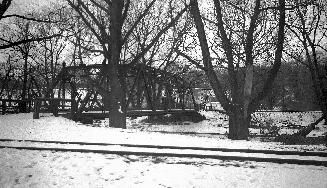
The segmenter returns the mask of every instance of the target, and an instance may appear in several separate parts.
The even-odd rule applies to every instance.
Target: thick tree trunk
[[[106,72],[109,77],[110,95],[111,100],[109,104],[109,126],[119,128],[126,128],[126,112],[124,107],[126,102],[125,94],[119,79],[118,67],[120,59],[121,45],[122,35],[121,37],[122,21],[123,21],[122,16],[122,10],[124,5],[124,1],[118,0],[112,0],[111,11],[111,21],[110,34],[111,50],[111,54],[105,55],[109,58],[108,64],[106,67]]]
[[[123,94],[122,90],[114,89],[110,95],[108,96],[110,97],[108,106],[109,108],[109,125],[110,127],[121,128],[126,128],[126,113],[127,112],[123,111],[123,104],[121,104],[120,99],[116,97],[119,96],[123,96]]]
[[[108,96],[109,121],[109,125],[110,127],[121,128],[125,129],[126,127],[126,110],[125,106],[126,102],[125,94],[122,88],[120,81],[118,77],[118,71],[117,66],[108,66],[107,71],[110,76],[109,79],[110,93]]]
[[[248,108],[251,101],[252,94],[253,80],[254,69],[252,64],[248,64],[246,68],[246,74],[245,78],[243,96],[244,100],[243,105],[244,112],[244,116],[245,118],[248,114]]]
[[[231,139],[238,140],[247,140],[249,135],[249,130],[248,130],[250,123],[251,119],[250,116],[244,116],[244,112],[241,111],[243,110],[238,109],[234,109],[233,111],[228,113],[229,117],[229,136],[227,136]]]

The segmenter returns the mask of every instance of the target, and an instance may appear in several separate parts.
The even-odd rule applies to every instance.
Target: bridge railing
[[[32,108],[32,100],[30,99],[21,100],[15,99],[0,99],[1,110],[1,114],[4,115],[7,113],[13,113],[26,112],[30,112]]]
[[[37,98],[33,100],[34,104],[34,108],[33,119],[39,119],[39,114],[43,112],[52,112],[55,117],[56,117],[59,115],[59,111],[65,111],[70,110],[71,114],[75,114],[77,109],[77,105],[75,100],[70,99],[56,98]]]

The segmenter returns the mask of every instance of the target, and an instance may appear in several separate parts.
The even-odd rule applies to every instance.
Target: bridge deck
[[[127,111],[127,116],[130,117],[150,116],[158,115],[175,114],[189,114],[191,115],[197,112],[196,110],[192,109],[184,109],[186,110],[178,109],[172,109],[170,110],[158,110],[154,111],[150,110],[137,110]],[[91,117],[95,119],[102,119],[110,117],[108,113],[96,112],[86,112],[82,115],[85,116]]]

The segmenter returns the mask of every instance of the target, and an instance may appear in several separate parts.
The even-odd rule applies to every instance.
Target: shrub
[[[305,137],[297,135],[289,135],[283,134],[278,136],[273,140],[276,142],[282,142],[283,144],[290,145],[307,145],[322,144],[326,144],[327,139],[326,141],[325,139],[327,138],[319,137]]]

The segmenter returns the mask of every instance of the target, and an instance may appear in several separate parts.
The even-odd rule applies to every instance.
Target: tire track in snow
[[[223,148],[193,147],[168,146],[160,145],[140,145],[130,144],[108,143],[75,142],[57,141],[26,140],[0,139],[0,148],[8,148],[24,150],[31,150],[65,152],[95,153],[104,154],[129,155],[154,156],[163,157],[174,157],[211,159],[228,160],[248,161],[267,162],[277,163],[281,164],[285,163],[289,164],[308,165],[323,166],[327,167],[327,152],[311,152],[291,151],[269,150],[238,149]]]

